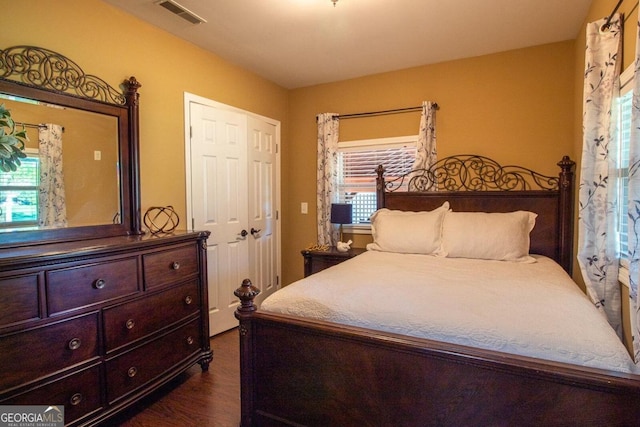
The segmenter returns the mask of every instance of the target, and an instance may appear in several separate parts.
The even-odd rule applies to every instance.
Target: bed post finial
[[[254,304],[254,298],[261,292],[258,288],[252,285],[250,279],[244,279],[240,287],[234,291],[234,295],[241,300],[241,305],[236,308],[235,316],[239,321],[240,350],[241,394],[241,414],[240,427],[249,427],[254,425],[253,416],[255,404],[254,399],[256,395],[254,384],[255,361],[253,353],[254,341],[252,314],[258,309]]]
[[[251,284],[250,279],[244,279],[240,287],[234,291],[234,295],[240,299],[241,305],[237,309],[238,312],[243,313],[249,313],[254,311],[258,308],[254,304],[254,300],[256,296],[260,294],[261,290]]]
[[[573,260],[573,242],[572,237],[573,233],[574,203],[574,173],[575,161],[571,160],[569,156],[565,155],[557,164],[561,169],[559,176],[559,189],[560,194],[559,205],[560,212],[559,263],[570,276],[572,274]]]
[[[377,205],[377,209],[382,209],[385,205],[385,184],[383,175],[385,170],[383,165],[378,165],[376,169],[376,191]]]
[[[573,170],[575,165],[575,161],[571,160],[569,156],[565,155],[557,164],[561,169],[561,178],[565,178],[565,180],[568,178],[572,178],[573,174]],[[561,182],[560,185],[567,185],[567,183]],[[571,183],[571,179],[569,179],[569,184]]]

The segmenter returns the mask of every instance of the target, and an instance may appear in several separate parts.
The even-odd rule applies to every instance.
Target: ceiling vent
[[[193,24],[207,23],[207,21],[196,14],[187,9],[173,0],[161,0],[155,3],[176,15],[188,21]]]

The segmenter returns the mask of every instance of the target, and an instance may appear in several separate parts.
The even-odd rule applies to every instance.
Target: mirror
[[[28,158],[16,171],[0,174],[0,246],[11,246],[135,234],[141,234],[138,180],[138,83],[133,76],[122,84],[124,90],[117,90],[95,76],[85,74],[74,62],[59,54],[42,48],[19,46],[0,51],[0,103],[5,104],[18,128],[25,126],[29,140],[26,145]],[[28,184],[30,191],[25,192],[10,183],[34,177],[35,181]],[[61,145],[61,153],[51,149],[56,144]],[[47,172],[38,172],[38,167]]]
[[[0,93],[0,100],[10,112],[19,129],[24,126],[29,139],[26,143],[28,158],[16,172],[0,172],[0,233],[23,229],[71,227],[112,224],[121,222],[120,190],[118,139],[118,123],[115,117],[16,97],[10,94]],[[39,160],[40,156],[48,150],[47,144],[59,142],[62,160],[54,170],[61,185],[54,191],[61,193],[57,196],[65,207],[64,211],[47,214],[48,204],[38,203],[40,176],[46,163]],[[59,131],[47,124],[62,126]],[[16,183],[20,184],[21,190],[16,189]]]

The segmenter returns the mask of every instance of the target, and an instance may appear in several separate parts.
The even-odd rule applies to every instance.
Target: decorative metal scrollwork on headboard
[[[547,190],[559,190],[559,178],[544,175],[523,167],[510,165],[502,166],[492,159],[477,155],[457,155],[444,158],[438,161],[428,169],[420,169],[414,170],[407,174],[385,182],[385,191],[390,192],[399,190],[408,191],[504,191],[527,191],[532,189]]]
[[[14,46],[0,51],[0,78],[14,81],[29,86],[112,104],[125,105],[127,100],[123,94],[98,77],[87,74],[73,61],[61,54],[47,49],[31,46]]]

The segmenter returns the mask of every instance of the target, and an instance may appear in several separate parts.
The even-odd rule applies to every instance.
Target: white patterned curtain
[[[47,227],[62,227],[67,225],[65,196],[63,172],[62,149],[62,126],[54,124],[40,125],[39,134],[40,179],[39,196],[39,225]]]
[[[436,109],[434,103],[430,101],[424,101],[422,104],[422,109],[418,139],[416,157],[412,169],[427,169],[437,161],[436,139],[435,124],[435,113]]]
[[[332,225],[330,221],[331,203],[336,202],[336,196],[334,187],[337,180],[337,150],[339,135],[339,122],[338,115],[334,113],[323,113],[316,116],[317,124],[317,223],[318,245],[334,245],[338,238],[336,229]]]
[[[640,316],[637,312],[640,308],[640,301],[638,297],[638,284],[640,280],[640,161],[640,22],[638,22],[634,68],[634,79],[632,109],[632,120],[630,136],[628,200],[628,250],[630,293],[630,310],[634,357],[636,363],[640,363]]]
[[[605,19],[587,24],[583,104],[583,143],[579,198],[579,237],[578,260],[588,294],[597,307],[603,311],[612,327],[621,335],[621,302],[618,278],[618,246],[616,240],[616,209],[614,169],[616,165],[612,154],[616,152],[614,145],[616,140],[614,136],[615,110],[612,105],[619,92],[620,58],[621,54],[620,15],[614,15],[609,30],[602,30]]]

